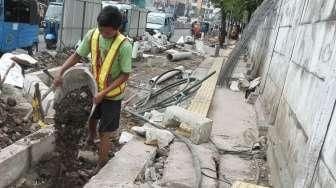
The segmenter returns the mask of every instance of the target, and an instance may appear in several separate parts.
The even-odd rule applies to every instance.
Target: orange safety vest
[[[94,31],[94,32],[91,39],[91,47],[92,67],[92,71],[98,85],[98,90],[101,91],[108,87],[108,78],[114,61],[117,56],[118,52],[119,49],[121,45],[126,38],[126,37],[121,34],[118,35],[114,40],[107,55],[106,56],[103,63],[99,63],[101,60],[99,46],[99,38],[100,34],[98,28]],[[106,96],[106,98],[111,98],[119,95],[123,93],[125,89],[126,85],[126,83],[125,82],[120,85],[114,89],[109,92]]]

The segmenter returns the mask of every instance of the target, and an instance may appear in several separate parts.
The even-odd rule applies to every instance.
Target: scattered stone
[[[15,98],[9,97],[8,97],[6,101],[7,105],[11,107],[13,107],[17,105],[17,102]]]
[[[259,78],[256,78],[250,82],[249,89],[255,88],[256,87],[260,84],[261,80],[261,77],[257,77]]]
[[[156,145],[160,148],[162,148],[168,146],[170,142],[174,139],[175,136],[170,132],[166,130],[162,130],[155,128],[151,128],[146,131],[146,139],[145,144],[152,145]]]
[[[37,123],[32,123],[30,129],[32,130],[30,131],[35,131],[39,129],[39,124]]]
[[[136,126],[132,127],[131,130],[132,130],[136,133],[141,136],[145,136],[146,134],[146,129],[142,127]]]
[[[238,86],[239,86],[239,82],[237,81],[232,81],[230,85],[230,90],[235,92],[239,92],[240,90]]]
[[[96,152],[92,151],[86,151],[80,150],[78,153],[78,159],[85,160],[89,162],[96,163],[98,160],[98,154]]]
[[[245,78],[240,78],[239,80],[239,84],[240,88],[249,88],[250,86],[250,82]]]
[[[14,121],[16,125],[21,125],[23,123],[23,119],[19,118],[15,118]]]
[[[251,105],[255,104],[256,101],[259,95],[257,92],[253,92],[249,94],[246,100],[246,102],[249,104],[253,104]]]
[[[128,142],[134,138],[134,135],[125,131],[124,130],[121,134],[120,138],[119,139],[119,144],[124,144]]]

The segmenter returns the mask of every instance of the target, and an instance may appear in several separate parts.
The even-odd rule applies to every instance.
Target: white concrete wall
[[[261,97],[268,114],[268,121],[271,127],[270,134],[270,149],[275,151],[269,152],[273,171],[280,177],[272,177],[275,183],[275,187],[336,187],[336,164],[335,160],[336,154],[335,144],[336,120],[335,112],[333,116],[336,96],[336,61],[336,0],[279,0],[274,8],[263,22],[259,22],[258,29],[249,44],[249,52],[251,61],[256,64],[260,64],[258,74],[262,76],[261,91]],[[272,20],[271,24],[266,20]]]

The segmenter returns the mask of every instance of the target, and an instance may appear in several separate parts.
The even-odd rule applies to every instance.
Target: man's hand
[[[98,104],[97,105],[102,102],[105,96],[105,93],[103,92],[99,92],[94,98],[94,104]]]
[[[54,87],[58,87],[62,85],[63,81],[62,75],[60,73],[56,74],[56,76],[54,78],[54,79],[53,83]]]

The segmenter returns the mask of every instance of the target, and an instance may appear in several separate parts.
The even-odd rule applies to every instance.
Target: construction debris
[[[82,87],[82,88],[69,92],[66,96],[55,105],[56,114],[55,118],[56,138],[56,148],[54,152],[46,156],[34,167],[30,171],[26,179],[30,179],[21,187],[30,187],[29,182],[34,182],[34,186],[53,187],[82,187],[90,178],[94,172],[95,163],[91,162],[94,160],[90,153],[81,151],[79,154],[80,147],[83,147],[86,136],[86,127],[85,125],[92,106],[92,95],[91,90],[87,87]],[[30,176],[30,174],[34,174],[34,176]]]
[[[239,92],[240,91],[239,86],[239,81],[232,81],[230,86],[230,90],[235,92]]]
[[[175,136],[170,132],[166,130],[160,129],[154,127],[149,124],[145,124],[146,135],[146,139],[145,144],[159,146],[157,147],[162,148],[168,146]]]
[[[164,119],[163,125],[166,127],[178,127],[180,123],[185,123],[189,126],[187,127],[180,127],[184,131],[189,133],[190,135],[190,140],[195,144],[199,144],[208,142],[211,134],[212,128],[212,120],[211,120],[207,118],[201,117],[197,114],[189,111],[183,108],[176,106],[171,106],[166,109]]]
[[[24,114],[27,113],[27,110],[20,107],[16,105],[17,101],[13,98],[12,97],[8,97],[6,103],[4,100],[0,99],[0,149],[1,149],[28,135],[34,132],[36,128],[31,128],[31,122],[29,121],[23,121]]]
[[[124,144],[128,142],[134,138],[134,135],[125,131],[124,130],[121,134],[120,138],[119,139],[119,144]]]

